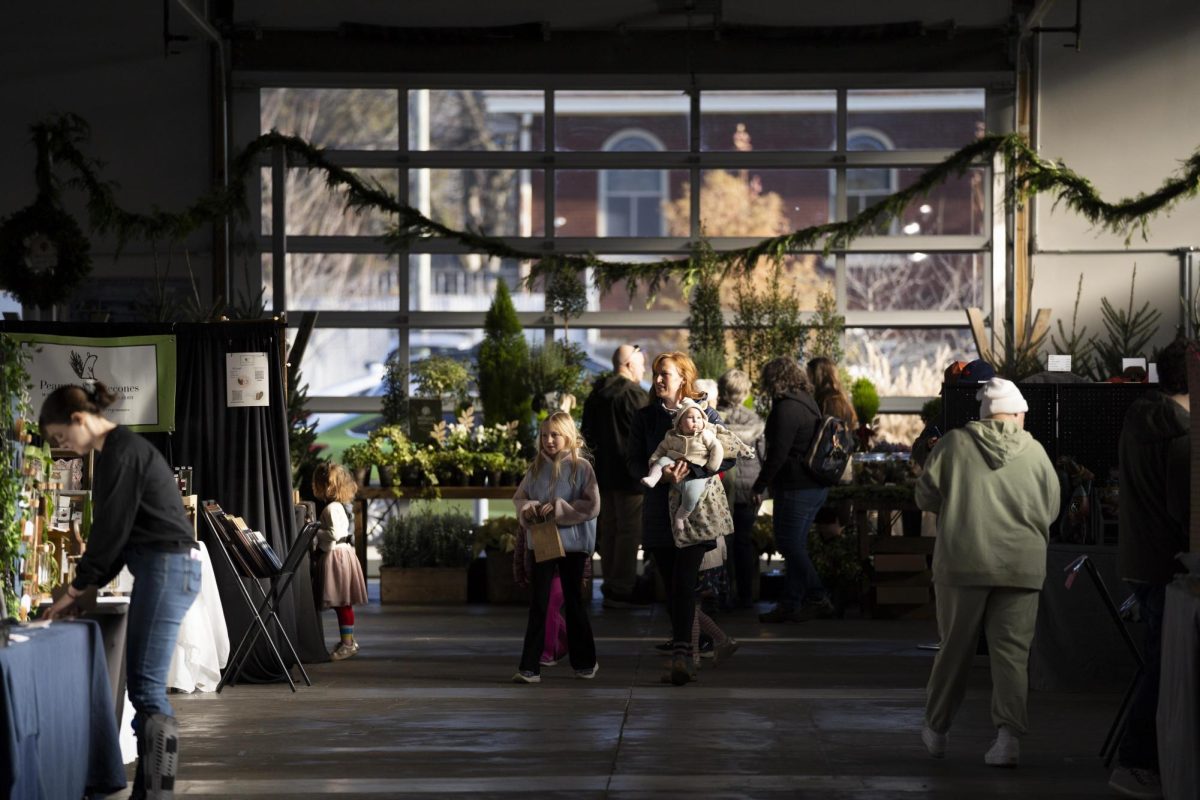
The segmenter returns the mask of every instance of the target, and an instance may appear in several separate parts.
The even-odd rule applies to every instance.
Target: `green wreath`
[[[90,243],[74,219],[54,202],[40,197],[37,202],[9,216],[0,223],[0,287],[13,295],[22,305],[44,308],[63,301],[91,271]]]

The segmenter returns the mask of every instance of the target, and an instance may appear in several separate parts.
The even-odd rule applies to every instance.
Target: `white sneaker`
[[[528,671],[518,671],[511,679],[513,683],[524,684],[535,684],[541,682],[541,677],[539,674]]]
[[[590,680],[594,678],[598,671],[598,661],[591,668],[578,670],[574,671],[577,678]]]
[[[997,730],[997,736],[991,747],[985,755],[984,760],[987,765],[999,767],[1016,767],[1019,762],[1019,739],[1008,726],[1000,726]]]
[[[1123,796],[1148,800],[1156,800],[1163,797],[1159,773],[1150,770],[1137,768],[1130,768],[1118,766],[1110,776],[1109,787]]]
[[[946,733],[938,733],[934,731],[926,724],[923,728],[921,735],[922,741],[931,757],[938,758],[944,758],[948,738]]]
[[[359,647],[356,641],[349,645],[341,643],[331,652],[330,656],[332,661],[338,661],[347,659],[357,654]]]

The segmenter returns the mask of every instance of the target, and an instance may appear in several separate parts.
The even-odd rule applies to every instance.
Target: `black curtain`
[[[282,366],[283,324],[274,320],[154,325],[74,323],[4,322],[0,330],[86,337],[105,337],[173,334],[177,341],[176,431],[172,434],[146,434],[173,466],[191,466],[194,471],[194,490],[201,501],[214,500],[226,511],[243,518],[249,526],[262,532],[282,560],[297,536],[293,512],[287,411]],[[320,618],[314,603],[307,558],[301,561],[294,583],[280,604],[280,620],[303,662],[328,661]],[[226,353],[266,352],[271,381],[269,407],[226,408]],[[234,648],[252,621],[236,582],[244,579],[232,573],[202,519],[198,530],[210,552],[231,641]],[[240,675],[246,681],[266,682],[284,679],[265,641],[259,641]],[[285,660],[292,661],[289,652],[277,641]]]

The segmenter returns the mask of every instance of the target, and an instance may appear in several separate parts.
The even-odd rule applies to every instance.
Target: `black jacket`
[[[93,489],[93,521],[84,555],[78,561],[73,586],[79,590],[91,585],[103,586],[113,579],[125,564],[124,550],[129,547],[140,547],[157,551],[178,552],[196,548],[192,528],[183,506],[177,482],[164,458],[147,440],[119,425],[106,435],[103,449],[95,453]]]
[[[1127,411],[1119,441],[1119,566],[1121,577],[1127,580],[1164,584],[1170,582],[1174,573],[1184,571],[1174,556],[1188,549],[1190,474],[1190,418],[1188,412],[1163,393],[1154,391],[1135,401]]]
[[[674,417],[663,406],[661,400],[656,399],[635,413],[629,439],[627,466],[629,474],[641,477],[649,471],[649,459],[665,435],[672,428]],[[637,483],[646,492],[642,508],[642,545],[647,548],[674,546],[669,505],[670,483],[661,480],[654,488],[648,489]],[[689,464],[691,475],[688,480],[711,477],[714,473],[701,466]],[[721,418],[714,409],[705,408],[707,418],[712,423],[721,424]],[[730,458],[722,462],[721,470],[730,468],[736,461]]]
[[[619,374],[610,374],[598,378],[583,407],[581,426],[585,441],[594,458],[597,483],[605,491],[635,491],[640,488],[637,481],[645,472],[632,476],[627,469],[628,444],[629,434],[635,413],[649,403],[649,395],[641,386]]]
[[[754,484],[754,491],[760,494],[769,486],[772,490],[789,489],[809,489],[824,488],[810,474],[803,462],[822,417],[820,411],[811,395],[803,392],[796,394],[785,394],[775,398],[766,421],[764,436],[766,454],[760,473]]]

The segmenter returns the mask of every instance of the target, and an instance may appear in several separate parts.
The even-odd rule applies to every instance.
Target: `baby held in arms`
[[[690,399],[684,398],[675,418],[674,427],[668,431],[650,458],[650,472],[641,481],[648,487],[655,487],[661,478],[664,468],[682,459],[716,473],[724,458],[724,449],[700,405]],[[682,531],[689,516],[695,510],[708,484],[708,479],[685,480],[676,486],[680,494],[680,504],[673,521],[677,531]]]

